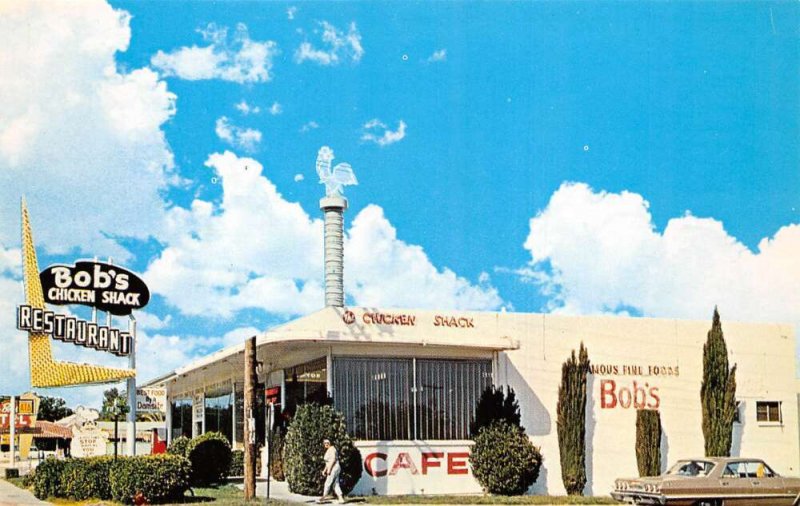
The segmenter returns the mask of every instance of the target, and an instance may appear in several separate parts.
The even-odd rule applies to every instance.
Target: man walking
[[[333,490],[338,498],[338,503],[343,504],[345,503],[339,481],[339,476],[341,471],[341,467],[339,461],[337,449],[331,443],[329,439],[323,439],[323,445],[326,451],[324,457],[325,467],[322,473],[326,477],[324,485],[322,497],[317,501],[320,503],[324,500],[326,496],[330,495]]]

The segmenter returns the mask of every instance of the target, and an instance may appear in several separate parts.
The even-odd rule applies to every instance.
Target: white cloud
[[[282,113],[283,111],[282,106],[278,102],[274,102],[270,108],[269,111],[271,115],[278,115]]]
[[[445,61],[447,56],[447,52],[446,49],[441,49],[436,51],[429,57],[427,61],[430,63],[436,62],[440,62]]]
[[[145,239],[159,227],[165,207],[161,194],[175,181],[172,155],[160,127],[174,115],[176,98],[154,72],[146,68],[123,72],[116,67],[115,52],[126,50],[130,39],[129,14],[96,0],[76,3],[5,2],[0,20],[0,68],[15,70],[0,78],[0,217],[0,242],[6,245],[19,244],[19,199],[26,194],[37,242],[51,252],[62,253],[78,248],[85,253],[124,260],[130,254],[113,238],[118,235]],[[86,202],[92,202],[92,217],[87,217]]]
[[[323,295],[319,281],[322,226],[320,220],[311,220],[298,204],[285,201],[272,183],[262,175],[263,166],[255,160],[226,153],[211,155],[206,163],[221,179],[224,197],[219,205],[196,199],[189,210],[175,206],[168,215],[166,247],[159,257],[149,266],[145,275],[153,289],[185,314],[230,316],[235,311],[246,308],[259,308],[269,312],[287,315],[307,313],[319,307]],[[184,297],[188,290],[193,297]]]
[[[596,192],[583,183],[564,183],[553,195],[547,207],[530,221],[530,232],[525,245],[532,259],[526,278],[541,285],[551,296],[551,309],[562,312],[582,314],[614,311],[621,308],[634,308],[648,316],[688,318],[708,318],[714,306],[718,305],[724,317],[737,320],[800,322],[800,292],[796,289],[800,282],[800,263],[796,259],[800,244],[800,224],[783,226],[773,237],[763,239],[754,253],[725,231],[722,223],[711,218],[699,218],[689,214],[669,220],[663,232],[659,233],[653,224],[647,202],[640,195],[629,192],[616,193]]]
[[[259,114],[261,111],[260,107],[256,106],[252,106],[243,100],[234,106],[242,115],[246,116],[250,114]]]
[[[250,38],[246,24],[238,23],[232,36],[228,37],[228,29],[211,23],[204,30],[198,30],[209,45],[202,47],[197,46],[185,47],[166,53],[160,50],[151,59],[151,64],[167,76],[175,76],[188,80],[218,79],[240,83],[253,83],[269,81],[272,77],[270,73],[273,65],[273,59],[278,52],[276,43],[272,41],[255,41]]]
[[[321,220],[309,216],[298,204],[286,201],[264,174],[264,169],[257,161],[226,153],[211,155],[206,163],[221,178],[223,190],[222,203],[195,200],[189,209],[174,207],[169,214],[165,250],[148,268],[144,276],[154,291],[165,297],[166,301],[188,315],[229,317],[237,311],[250,308],[285,316],[309,313],[323,307],[322,267],[323,229]],[[346,245],[347,289],[357,304],[482,309],[497,308],[502,302],[487,280],[475,286],[448,269],[436,269],[421,248],[398,240],[394,229],[377,206],[368,206],[354,218]]]
[[[262,138],[262,133],[256,129],[239,127],[230,123],[230,121],[227,117],[223,116],[217,119],[215,127],[215,131],[219,138],[230,145],[241,148],[248,152],[254,152]]]
[[[310,42],[303,42],[295,52],[295,59],[299,64],[307,60],[322,65],[338,65],[341,61],[349,59],[353,63],[359,62],[364,54],[364,50],[361,44],[361,36],[356,26],[355,22],[351,22],[348,32],[344,33],[326,20],[319,23],[322,28],[321,40],[323,45],[322,49],[315,48]]]
[[[294,181],[296,182],[300,182],[304,180],[304,175],[302,174],[296,174],[294,177]]]
[[[362,141],[375,143],[383,147],[398,142],[404,138],[406,133],[406,123],[402,120],[400,120],[396,131],[390,130],[388,126],[377,119],[373,119],[363,126],[364,132],[361,138]]]
[[[294,20],[296,14],[298,9],[296,6],[292,6],[288,8],[287,9],[287,18],[290,20]]]
[[[317,122],[313,121],[309,121],[309,122],[303,125],[300,130],[301,133],[305,133],[315,129],[319,128],[319,126]]]

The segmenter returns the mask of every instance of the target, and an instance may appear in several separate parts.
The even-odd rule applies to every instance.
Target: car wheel
[[[717,500],[705,500],[701,501],[698,501],[695,506],[721,506],[721,502]]]

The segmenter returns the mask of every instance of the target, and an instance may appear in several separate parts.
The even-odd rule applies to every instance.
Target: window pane
[[[474,411],[482,391],[492,383],[491,372],[491,360],[468,360],[458,361],[436,360],[417,360],[417,438],[423,440],[438,440],[469,439],[469,426],[474,416]]]
[[[308,402],[324,403],[327,398],[327,361],[325,357],[294,367],[285,369],[286,405],[285,409],[292,417],[298,405]]]
[[[766,403],[761,402],[757,402],[757,421],[767,421],[768,419],[767,407]]]
[[[344,414],[348,431],[357,439],[378,440],[411,439],[411,360],[348,358],[334,358],[334,401],[336,409]]]
[[[771,403],[768,405],[769,413],[769,421],[780,422],[780,414],[779,403]]]
[[[205,432],[221,432],[230,442],[232,438],[232,396],[230,392],[225,394],[212,397],[206,397],[205,402]]]
[[[244,443],[244,383],[235,383],[234,388],[235,392],[234,397],[236,417],[235,423],[236,427],[236,443]]]

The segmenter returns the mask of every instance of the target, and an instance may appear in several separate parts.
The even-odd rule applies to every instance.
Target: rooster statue
[[[348,163],[339,163],[332,169],[331,167],[334,156],[333,150],[327,146],[324,146],[319,150],[316,162],[316,169],[320,180],[320,184],[325,184],[326,190],[326,196],[331,197],[338,196],[342,196],[343,186],[353,185],[357,185],[358,183],[352,168]]]

